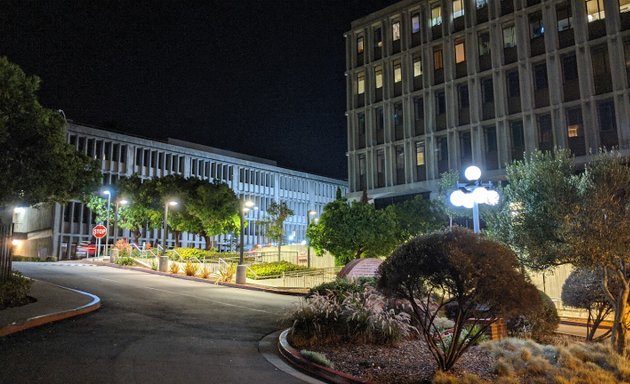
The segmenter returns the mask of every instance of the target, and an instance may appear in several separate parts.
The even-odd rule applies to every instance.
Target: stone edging
[[[293,347],[288,343],[287,336],[289,329],[285,329],[280,335],[278,345],[279,351],[284,358],[291,364],[297,368],[318,378],[337,384],[370,384],[369,382],[345,373],[326,367],[315,364],[305,359],[296,348]]]
[[[46,282],[49,284],[54,285],[60,288],[72,291],[92,298],[92,301],[79,307],[64,311],[56,312],[48,314],[36,316],[28,319],[20,323],[14,322],[0,329],[0,337],[57,321],[93,312],[101,307],[101,299],[97,296],[90,293]]]

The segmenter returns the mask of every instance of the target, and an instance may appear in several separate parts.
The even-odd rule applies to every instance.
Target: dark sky
[[[68,118],[78,123],[114,128],[119,131],[154,138],[172,137],[276,160],[279,165],[346,180],[345,69],[345,51],[343,33],[349,30],[351,21],[396,2],[392,0],[286,0],[110,1],[2,0],[0,4],[0,55],[21,66],[28,73],[37,75],[43,80],[39,98],[45,107],[64,110]]]

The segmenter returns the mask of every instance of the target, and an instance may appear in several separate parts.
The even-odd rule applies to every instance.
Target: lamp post
[[[114,216],[115,216],[113,231],[113,244],[115,247],[117,240],[117,230],[118,230],[117,226],[119,219],[119,206],[128,204],[128,201],[124,199],[117,199],[115,202]]]
[[[306,242],[307,248],[307,268],[310,268],[311,266],[310,247],[310,238],[309,240],[307,236]],[[307,213],[307,231],[310,224],[310,217],[311,215],[315,215],[317,212],[313,210],[309,210]]]
[[[108,243],[109,238],[110,226],[110,216],[111,196],[112,194],[110,190],[106,190],[102,192],[104,193],[103,194],[107,195],[107,213],[106,226],[107,230],[105,240],[105,257],[109,256],[109,252],[108,248],[109,242]]]
[[[469,166],[465,171],[465,176],[469,183],[457,183],[457,189],[450,194],[450,201],[452,205],[459,207],[472,208],[473,212],[473,227],[475,233],[479,233],[480,229],[479,218],[479,204],[496,205],[499,201],[499,194],[494,190],[491,182],[484,183],[480,181],[481,171],[477,166]]]
[[[244,265],[244,216],[248,211],[254,207],[254,203],[248,200],[246,201],[241,197],[239,207],[240,229],[240,246],[239,265],[237,266],[236,277],[236,284],[242,284],[246,283],[246,265]]]
[[[166,245],[168,226],[168,210],[169,206],[175,206],[179,203],[176,201],[167,201],[164,206],[164,217],[162,239],[162,251],[160,255],[158,263],[158,267],[159,271],[164,272],[168,271],[168,257],[166,254]]]

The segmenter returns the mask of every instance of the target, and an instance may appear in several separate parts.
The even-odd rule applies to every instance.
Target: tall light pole
[[[248,200],[246,201],[241,196],[239,206],[240,232],[240,246],[239,265],[237,266],[236,277],[236,284],[242,284],[246,283],[246,265],[244,265],[244,215],[250,211],[254,206],[253,202]]]
[[[158,267],[159,271],[166,272],[168,269],[168,257],[166,254],[166,246],[168,226],[168,210],[169,206],[175,206],[179,203],[176,201],[167,201],[164,206],[164,217],[162,239],[162,251],[159,258]]]
[[[103,194],[107,195],[107,212],[106,227],[107,229],[105,241],[105,257],[109,256],[108,246],[109,244],[108,239],[109,241],[110,225],[110,216],[111,196],[112,194],[110,190],[106,190],[102,192],[104,193]]]
[[[491,182],[484,183],[480,182],[481,170],[475,166],[469,166],[465,171],[465,176],[469,183],[457,183],[457,189],[450,194],[450,203],[458,207],[462,206],[466,208],[473,208],[473,227],[475,233],[479,233],[480,229],[479,218],[479,204],[496,205],[499,201],[499,194],[494,190]]]
[[[310,246],[310,240],[307,235],[306,237],[307,253],[307,268],[311,268]],[[316,215],[317,212],[313,210],[309,210],[307,213],[307,225],[306,229],[308,230],[308,228],[310,224],[310,216],[312,215]]]
[[[115,216],[113,232],[113,244],[115,247],[117,240],[117,230],[118,230],[117,226],[119,219],[119,206],[128,204],[128,201],[124,199],[117,199],[115,202],[115,209],[114,216]]]

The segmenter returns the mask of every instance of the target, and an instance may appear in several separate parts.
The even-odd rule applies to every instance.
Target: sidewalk
[[[95,295],[50,283],[38,280],[33,280],[33,284],[29,295],[38,300],[36,302],[18,307],[10,308],[0,311],[0,337],[60,320],[91,312],[97,310],[101,305],[100,298]]]

